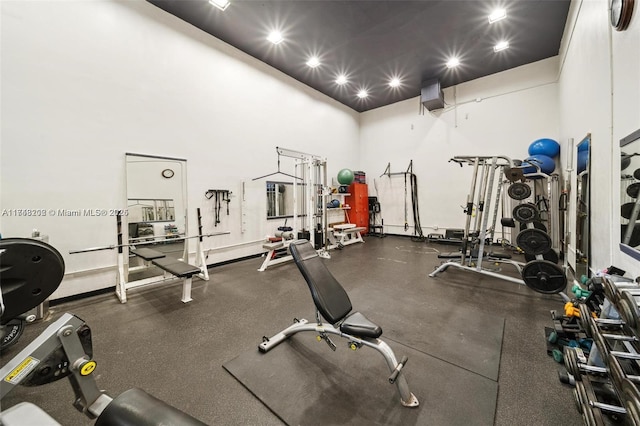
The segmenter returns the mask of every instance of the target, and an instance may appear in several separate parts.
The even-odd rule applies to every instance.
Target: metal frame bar
[[[393,351],[385,342],[380,339],[366,338],[361,338],[348,334],[342,332],[331,324],[310,324],[307,319],[302,319],[278,333],[272,337],[262,342],[259,346],[259,350],[264,353],[272,349],[280,343],[297,333],[311,331],[319,333],[320,335],[329,334],[333,334],[349,340],[349,343],[354,343],[358,346],[367,346],[379,352],[384,358],[391,373],[394,374],[398,371],[397,375],[393,381],[390,379],[390,383],[395,383],[399,392],[402,405],[408,407],[417,407],[420,403],[413,393],[410,392],[406,379],[402,373],[402,365],[397,360]]]

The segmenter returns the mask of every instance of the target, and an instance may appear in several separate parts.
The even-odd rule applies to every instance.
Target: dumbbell
[[[627,410],[616,396],[615,391],[609,390],[604,393],[608,398],[614,400],[618,404],[612,404],[599,401],[593,386],[593,381],[589,378],[584,378],[586,380],[575,382],[574,397],[578,411],[582,414],[585,425],[601,426],[606,424],[603,416],[603,412],[607,413],[617,420],[627,416],[638,420],[637,415]]]
[[[614,305],[619,299],[620,291],[624,289],[635,290],[640,289],[637,283],[630,281],[625,281],[615,282],[609,278],[605,278],[602,283],[603,285],[605,295]]]
[[[572,375],[576,381],[581,381],[583,372],[586,374],[596,374],[602,376],[609,376],[606,367],[602,366],[589,365],[582,349],[578,347],[573,347],[565,346],[563,352],[565,369],[566,367],[568,373]]]
[[[577,298],[581,299],[582,298],[587,298],[591,295],[591,291],[586,290],[581,287],[580,285],[576,284],[574,285],[573,285],[571,291],[575,294]]]
[[[616,384],[620,384],[623,378],[629,378],[628,376],[635,378],[636,375],[627,375],[616,363],[616,361],[624,360],[624,362],[635,362],[640,361],[640,354],[634,346],[639,341],[633,336],[603,334],[596,332],[593,336],[593,340],[600,355],[609,368],[610,375]],[[612,349],[609,343],[612,339],[614,346]]]
[[[619,292],[619,298],[615,305],[617,310],[624,319],[630,328],[635,331],[640,325],[640,288],[634,289],[621,289]]]
[[[600,326],[609,329],[618,330],[622,330],[622,327],[626,324],[623,319],[595,318],[594,317],[586,304],[579,304],[579,310],[580,314],[579,319],[580,324],[587,337],[593,337],[593,335],[599,331]]]
[[[606,358],[606,366],[589,365],[582,349],[578,347],[564,347],[564,361],[567,372],[573,376],[576,382],[582,381],[583,373],[586,374],[596,375],[602,377],[609,377],[615,386],[621,385],[624,378],[628,379],[636,383],[640,383],[640,376],[638,375],[625,373],[617,357],[610,353]]]

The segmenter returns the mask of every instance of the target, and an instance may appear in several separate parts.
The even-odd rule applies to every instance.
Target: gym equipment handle
[[[396,367],[393,371],[389,378],[389,382],[390,384],[394,384],[400,372],[408,360],[408,356],[403,356],[403,357]]]

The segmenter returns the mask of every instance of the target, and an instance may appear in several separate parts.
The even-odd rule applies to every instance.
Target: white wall
[[[456,163],[447,163],[452,157],[470,155],[489,156],[498,155],[522,160],[528,156],[527,150],[530,143],[539,138],[558,138],[559,124],[556,83],[558,58],[555,57],[462,84],[444,91],[446,108],[430,112],[421,112],[419,97],[363,113],[361,120],[361,168],[368,171],[369,194],[380,196],[385,232],[410,235],[414,232],[409,195],[409,230],[404,231],[404,177],[380,177],[389,162],[392,173],[406,171],[411,159],[418,182],[420,219],[424,234],[442,232],[442,228],[463,228],[466,218],[461,206],[465,205],[471,182],[471,167],[460,168]]]
[[[194,208],[202,206],[206,232],[229,231],[229,235],[205,240],[206,249],[260,239],[283,223],[265,220],[264,181],[251,182],[252,178],[276,171],[276,145],[327,157],[331,176],[357,157],[359,126],[358,114],[144,1],[1,1],[2,68],[1,73],[2,96],[1,205],[0,230],[4,238],[30,235],[33,228],[39,229],[64,256],[68,274],[53,299],[115,285],[115,250],[69,255],[69,250],[116,244],[115,217],[68,217],[49,213],[60,210],[125,208],[125,152],[187,158],[190,235],[197,233]],[[212,201],[203,197],[207,189],[228,189],[234,193],[228,218],[225,212],[218,227],[213,226]],[[231,250],[211,251],[207,262],[211,263],[261,252],[259,243]],[[249,181],[244,216],[246,232],[242,233],[241,191],[243,180]],[[44,216],[16,216],[14,209],[40,209]],[[293,159],[282,159],[282,171],[293,172]]]
[[[620,203],[619,189],[620,161],[619,139],[640,127],[640,49],[640,21],[637,9],[627,31],[619,32],[612,29],[609,23],[608,1],[602,0],[583,0],[573,2],[563,42],[561,72],[559,82],[559,105],[561,120],[561,140],[565,146],[570,137],[577,143],[588,133],[592,133],[591,154],[591,246],[590,267],[594,270],[600,270],[613,264],[628,271],[628,276],[634,277],[640,275],[640,267],[636,261],[619,252],[620,231],[619,227]],[[571,181],[576,181],[574,172]]]
[[[54,298],[115,285],[115,251],[68,255],[69,250],[116,243],[114,217],[71,217],[58,215],[59,210],[124,208],[125,202],[125,152],[187,158],[190,235],[196,233],[194,208],[203,208],[205,232],[229,231],[230,235],[204,240],[207,249],[261,239],[283,223],[265,220],[264,182],[250,180],[276,170],[276,145],[328,157],[330,177],[345,167],[367,171],[371,194],[385,191],[395,205],[383,205],[386,232],[404,233],[404,183],[401,177],[386,185],[381,175],[389,163],[393,172],[405,172],[411,160],[418,179],[421,219],[426,234],[437,228],[460,228],[464,223],[463,206],[469,189],[470,170],[446,162],[454,155],[503,155],[523,159],[530,142],[548,136],[562,142],[561,161],[566,163],[569,137],[577,142],[589,131],[593,137],[593,270],[615,264],[638,276],[638,263],[618,252],[618,181],[614,170],[619,160],[618,139],[640,127],[640,21],[637,11],[627,32],[610,31],[607,0],[574,0],[560,56],[445,89],[446,109],[433,113],[421,112],[418,97],[360,115],[146,2],[105,0],[63,1],[0,1],[2,47],[1,92],[0,209],[0,231],[4,237],[27,236],[37,227],[64,256],[68,274]],[[223,214],[217,228],[213,224],[213,204],[203,196],[207,189],[227,189],[233,191],[229,217]],[[259,243],[232,249],[209,251],[209,264],[261,252]],[[38,209],[44,216],[16,216],[16,209]],[[293,159],[282,159],[282,171],[293,172]]]

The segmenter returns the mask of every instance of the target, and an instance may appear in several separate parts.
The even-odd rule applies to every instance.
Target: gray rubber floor
[[[380,424],[478,425],[491,424],[490,418],[479,417],[472,404],[488,413],[487,402],[495,404],[492,415],[494,425],[582,425],[569,388],[559,382],[557,372],[560,366],[547,355],[543,328],[551,325],[550,310],[562,310],[563,303],[559,297],[542,295],[514,283],[451,268],[434,278],[427,277],[441,261],[436,255],[456,248],[397,237],[366,238],[364,244],[355,244],[334,252],[327,265],[349,293],[354,307],[381,325],[388,342],[399,352],[408,351],[407,375],[415,367],[413,387],[423,393],[418,414],[390,414],[374,418]],[[94,373],[98,386],[113,396],[136,386],[211,425],[282,425],[283,421],[221,366],[256,354],[262,335],[272,335],[289,325],[294,317],[312,319],[315,311],[306,285],[294,264],[288,262],[257,273],[263,259],[255,258],[210,269],[210,282],[194,280],[193,301],[187,305],[180,302],[181,288],[179,284],[148,287],[128,292],[129,302],[121,305],[112,293],[52,306],[50,320],[70,311],[85,320],[92,329],[94,358],[99,365]],[[296,425],[317,424],[317,415],[324,408],[336,413],[323,424],[353,424],[351,413],[366,412],[355,394],[357,386],[344,386],[325,408],[320,397],[311,412],[290,399],[291,387],[282,375],[292,354],[323,366],[322,370],[303,369],[314,377],[349,377],[364,383],[377,375],[354,375],[356,365],[341,371],[341,359],[331,359],[325,343],[301,336],[281,348],[290,352],[274,363],[272,396],[288,405]],[[87,425],[93,422],[73,408],[73,392],[67,379],[44,386],[16,389],[1,401],[3,410],[21,401],[34,402],[64,425]],[[39,333],[48,322],[30,325],[18,344],[3,354],[3,364]],[[305,389],[325,395],[332,387],[321,381]],[[395,397],[393,385],[387,385],[370,398]],[[354,354],[349,351],[344,355],[369,357],[364,348]],[[374,352],[372,362],[385,366]],[[510,266],[502,266],[511,275]]]

